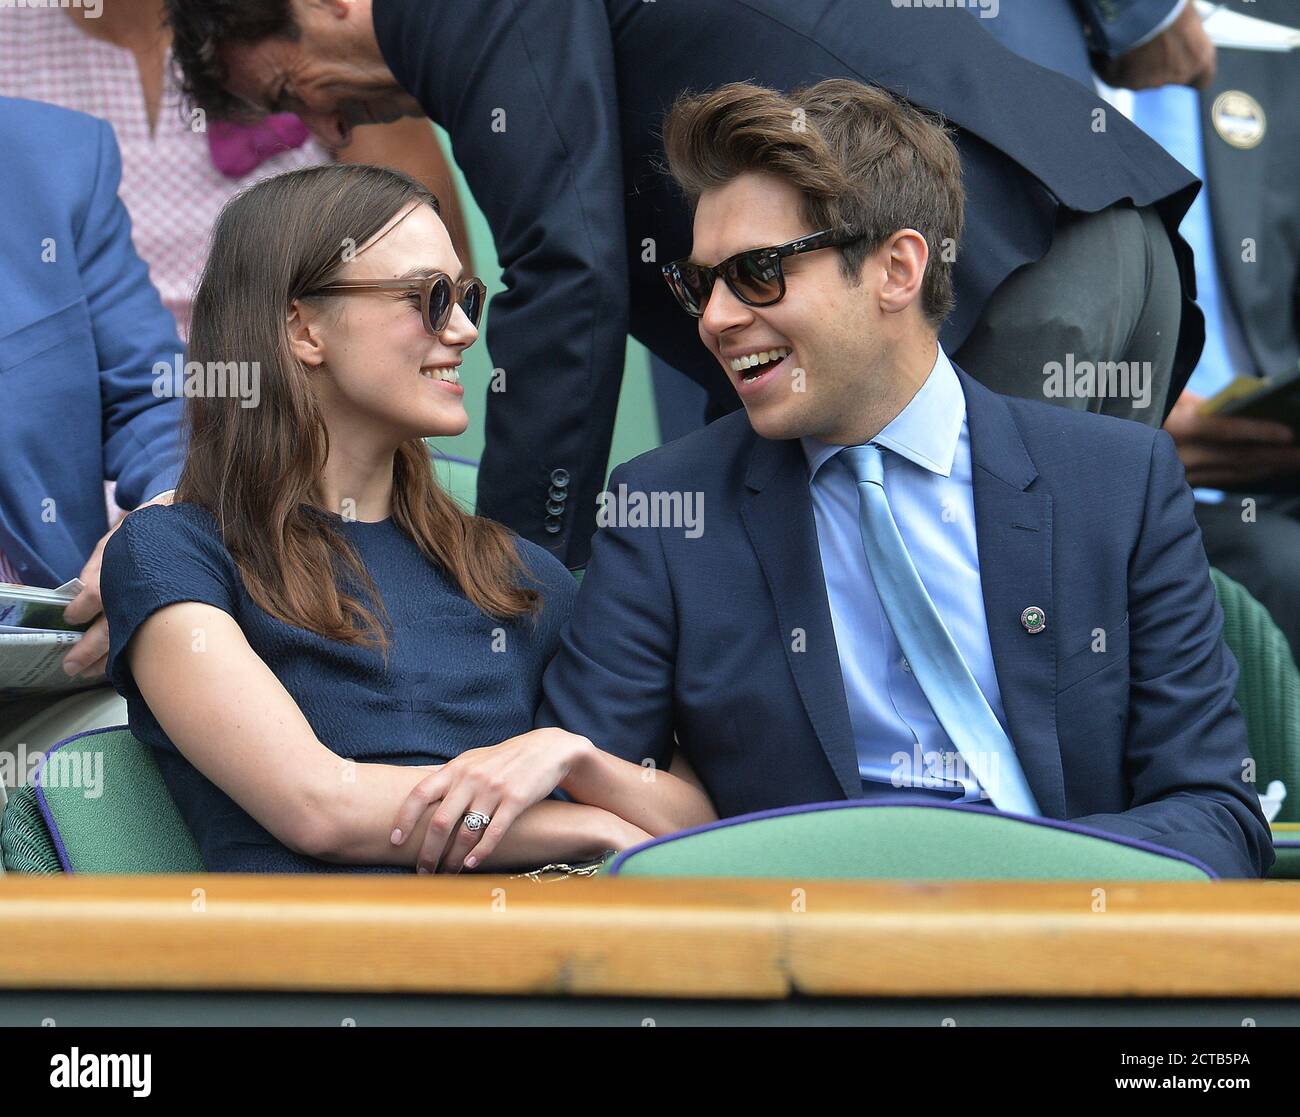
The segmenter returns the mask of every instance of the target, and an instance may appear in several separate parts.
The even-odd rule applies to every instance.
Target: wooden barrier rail
[[[796,994],[817,996],[1300,997],[1300,889],[1278,882],[1163,883],[925,883],[707,880],[677,881],[573,879],[544,883],[501,877],[422,878],[317,876],[9,877],[0,883],[0,989],[363,991],[454,994],[783,998]]]

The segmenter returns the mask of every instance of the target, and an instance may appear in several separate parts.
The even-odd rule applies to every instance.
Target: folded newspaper
[[[67,651],[82,638],[81,626],[73,625],[64,619],[64,610],[83,588],[79,580],[75,579],[54,590],[0,582],[0,702],[42,694],[77,691],[97,684],[97,680],[67,676],[62,669],[62,660]]]
[[[1221,3],[1214,3],[1209,0],[1197,0],[1197,10],[1202,19],[1206,34],[1218,48],[1266,51],[1287,51],[1300,48],[1300,28],[1268,21],[1231,10]]]

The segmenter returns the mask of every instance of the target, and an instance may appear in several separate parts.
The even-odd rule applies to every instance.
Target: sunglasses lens
[[[714,277],[711,271],[688,264],[680,264],[671,266],[668,273],[669,283],[679,302],[686,311],[696,317],[701,316],[711,293]]]
[[[728,271],[728,277],[737,295],[745,301],[757,305],[774,302],[779,298],[781,291],[781,277],[779,257],[772,253],[760,251],[741,255],[732,264]]]
[[[479,283],[474,283],[467,288],[461,298],[460,305],[471,324],[477,327],[483,310],[484,302],[484,289]]]
[[[430,289],[428,304],[427,322],[431,332],[437,333],[445,329],[450,316],[453,297],[453,288],[449,279],[439,276],[433,282]]]

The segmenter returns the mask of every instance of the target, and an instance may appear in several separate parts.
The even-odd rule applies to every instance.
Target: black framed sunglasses
[[[865,234],[837,234],[832,230],[824,230],[776,246],[749,250],[734,255],[713,266],[700,265],[685,259],[662,266],[662,272],[677,301],[689,315],[701,317],[711,295],[716,278],[721,277],[731,292],[744,304],[755,307],[770,306],[780,301],[787,291],[781,262],[784,258],[829,247],[840,247],[863,239]]]
[[[455,305],[459,304],[473,326],[478,327],[486,301],[487,291],[485,284],[476,277],[466,277],[456,283],[444,272],[436,271],[424,278],[329,284],[304,293],[308,296],[371,291],[398,290],[419,291],[422,317],[426,333],[436,336],[446,329]]]

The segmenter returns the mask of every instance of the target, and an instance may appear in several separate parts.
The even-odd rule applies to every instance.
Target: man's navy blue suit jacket
[[[1192,854],[1223,876],[1259,877],[1274,860],[1270,834],[1242,765],[1248,754],[1244,720],[1234,698],[1238,667],[1220,637],[1222,621],[1181,465],[1168,434],[1134,423],[996,395],[959,372],[967,403],[979,561],[990,640],[1011,738],[1042,813]],[[857,760],[821,565],[805,461],[799,442],[759,439],[742,410],[617,468],[609,491],[702,493],[704,531],[691,539],[681,527],[604,526],[598,533],[573,617],[546,675],[537,725],[560,725],[633,763],[671,764],[675,737],[723,816],[788,805],[861,797]],[[1020,624],[1021,611],[1032,604],[1046,612],[1047,630],[1032,635]]]

